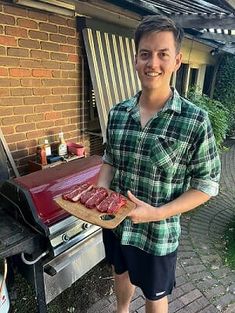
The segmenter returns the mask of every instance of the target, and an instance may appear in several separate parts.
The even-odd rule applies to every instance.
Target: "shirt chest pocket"
[[[153,140],[150,151],[150,161],[152,162],[153,166],[156,166],[166,170],[167,169],[172,166],[184,162],[184,156],[187,149],[187,142],[182,141],[177,139],[161,135],[160,135],[154,140]]]

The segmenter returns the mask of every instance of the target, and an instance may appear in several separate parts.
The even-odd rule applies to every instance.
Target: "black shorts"
[[[116,274],[121,274],[128,271],[131,283],[141,289],[145,297],[150,300],[158,300],[172,293],[173,288],[175,285],[175,274],[177,255],[177,250],[165,256],[155,256],[150,254],[135,247],[127,245],[121,245],[119,240],[111,230],[103,229],[103,239],[107,262],[113,265]]]

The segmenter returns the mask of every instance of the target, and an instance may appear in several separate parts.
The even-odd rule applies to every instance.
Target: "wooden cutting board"
[[[102,213],[95,209],[89,209],[87,208],[79,202],[71,202],[67,200],[62,199],[61,195],[60,197],[55,198],[54,200],[61,208],[80,219],[95,225],[97,225],[103,228],[113,229],[114,228],[122,222],[126,217],[130,211],[136,207],[136,204],[127,199],[127,201],[126,205],[120,208],[117,213],[110,214],[108,213]]]

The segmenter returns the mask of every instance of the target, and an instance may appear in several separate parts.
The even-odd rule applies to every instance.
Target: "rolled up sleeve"
[[[218,151],[216,145],[214,136],[212,128],[208,116],[205,120],[201,125],[199,133],[197,140],[193,143],[191,153],[191,158],[188,167],[189,174],[191,178],[190,184],[191,188],[199,190],[211,196],[216,196],[219,191],[219,184],[221,169],[221,165]]]

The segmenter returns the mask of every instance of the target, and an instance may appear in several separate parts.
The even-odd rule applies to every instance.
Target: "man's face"
[[[172,73],[180,67],[182,54],[176,52],[175,42],[173,33],[169,31],[164,31],[160,32],[154,32],[148,33],[142,37],[140,41],[138,51],[135,60],[135,67],[142,85],[142,89],[148,90],[166,90],[169,86]]]

